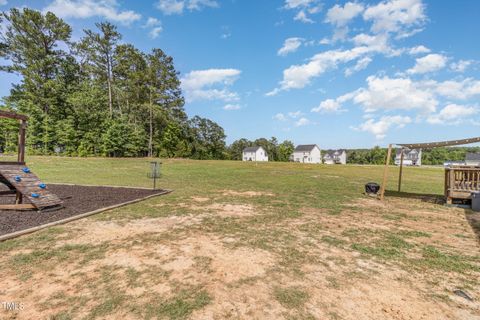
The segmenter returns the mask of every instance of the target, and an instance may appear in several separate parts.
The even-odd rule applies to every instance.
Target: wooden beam
[[[403,169],[404,152],[404,148],[402,148],[401,151],[400,165],[399,172],[398,188],[398,192],[402,191],[401,190],[402,177]]]
[[[384,168],[383,179],[380,192],[380,200],[383,201],[384,199],[384,195],[386,187],[388,176],[388,170],[391,157],[392,145],[393,144],[389,144],[388,149],[385,166]]]
[[[36,209],[36,207],[31,204],[10,204],[8,205],[0,205],[0,210],[29,210]]]
[[[28,119],[28,117],[24,115],[19,114],[12,112],[0,110],[0,117],[5,118],[15,119],[18,120],[27,121]]]
[[[25,162],[11,161],[0,161],[0,166],[3,165],[25,165]]]
[[[473,138],[454,140],[436,142],[422,143],[413,143],[409,144],[401,143],[397,143],[397,145],[411,149],[426,148],[444,147],[447,146],[459,145],[475,143],[480,142],[480,137],[475,137]]]
[[[18,152],[18,162],[24,162],[25,160],[25,146],[26,128],[27,124],[25,120],[21,120],[21,122],[19,132]]]

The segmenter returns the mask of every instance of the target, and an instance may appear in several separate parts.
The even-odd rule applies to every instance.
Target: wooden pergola
[[[388,178],[388,171],[392,152],[392,148],[394,145],[402,147],[401,153],[400,166],[398,182],[398,192],[400,192],[401,188],[403,169],[404,152],[403,152],[405,148],[412,149],[418,149],[442,147],[459,145],[470,144],[480,142],[480,137],[475,137],[473,138],[437,142],[419,143],[401,143],[389,144],[388,148],[386,161],[384,169],[382,185],[380,191],[380,200],[384,201],[384,196],[387,182]]]

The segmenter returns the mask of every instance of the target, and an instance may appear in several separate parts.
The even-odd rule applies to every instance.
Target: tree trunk
[[[112,95],[111,73],[111,68],[110,57],[107,53],[107,78],[108,92],[109,104],[109,108],[110,116],[114,115],[113,114]]]
[[[151,157],[153,156],[153,114],[152,95],[151,91],[150,89],[149,106],[149,139],[148,152],[148,156]]]

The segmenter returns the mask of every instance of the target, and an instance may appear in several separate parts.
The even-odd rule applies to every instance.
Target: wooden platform
[[[63,203],[57,196],[48,190],[48,186],[44,189],[40,188],[41,181],[33,172],[25,173],[23,170],[26,165],[18,164],[0,164],[0,182],[2,182],[9,188],[11,192],[19,193],[28,200],[30,204],[25,204],[18,206],[19,204],[12,204],[12,206],[17,205],[19,209],[41,209],[51,207],[59,206]],[[20,182],[15,180],[17,176],[21,178]],[[6,207],[5,209],[16,209],[13,207]],[[37,194],[39,197],[33,197],[32,194]]]
[[[444,193],[446,198],[447,204],[451,204],[454,199],[471,199],[471,194],[474,192],[480,192],[480,167],[470,166],[452,166],[445,169],[445,182]]]

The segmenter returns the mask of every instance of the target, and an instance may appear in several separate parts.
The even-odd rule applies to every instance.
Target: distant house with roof
[[[259,146],[255,146],[253,147],[248,147],[243,150],[242,155],[242,160],[245,161],[259,161],[266,162],[268,161],[268,157],[267,153],[263,147]]]
[[[346,150],[340,149],[338,150],[327,150],[323,152],[323,163],[328,164],[346,164],[347,162],[347,155]]]
[[[410,149],[402,148],[404,149],[397,149],[395,159],[395,165],[400,165],[401,159],[402,150],[403,150],[403,165],[410,166],[421,166],[422,149]]]
[[[322,162],[321,157],[321,151],[319,147],[315,144],[311,144],[309,145],[299,145],[295,148],[293,153],[291,159],[296,162],[307,163],[320,163]]]
[[[469,166],[480,166],[480,153],[467,153],[465,159],[465,164]]]

